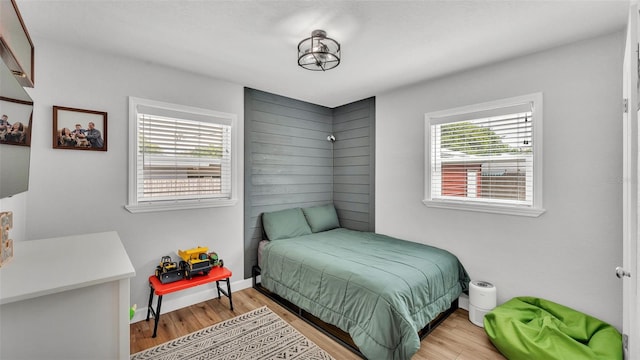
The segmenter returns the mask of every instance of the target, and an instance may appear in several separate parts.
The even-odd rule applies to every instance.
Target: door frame
[[[623,284],[623,341],[625,348],[625,359],[635,359],[640,358],[640,345],[637,339],[640,339],[640,306],[637,292],[640,287],[640,281],[637,270],[637,265],[640,258],[640,253],[638,247],[638,225],[640,221],[640,214],[638,210],[639,198],[639,184],[638,180],[639,160],[638,146],[639,140],[638,126],[639,92],[639,80],[640,72],[638,68],[640,53],[640,48],[638,44],[638,26],[640,14],[638,12],[638,0],[631,0],[630,5],[623,69],[623,93],[625,110],[623,114],[623,264],[623,268],[629,272],[632,276],[622,278]]]

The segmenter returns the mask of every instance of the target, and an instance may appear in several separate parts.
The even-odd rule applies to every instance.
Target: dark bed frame
[[[261,273],[261,268],[256,265],[252,267],[252,280],[253,288],[263,294],[320,331],[347,348],[351,351],[364,359],[366,358],[359,350],[348,333],[337,327],[323,321],[296,305],[263,287],[261,283],[257,282],[257,278]],[[455,311],[458,307],[458,298],[452,302],[450,307],[444,311],[418,332],[421,341]]]

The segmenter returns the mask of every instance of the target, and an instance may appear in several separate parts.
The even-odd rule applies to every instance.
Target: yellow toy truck
[[[184,250],[178,250],[178,255],[183,259],[180,263],[180,267],[184,272],[184,277],[187,279],[191,279],[193,275],[207,275],[213,267],[209,260],[208,249],[207,247],[201,247],[199,246],[195,248]]]
[[[160,264],[156,267],[155,274],[163,285],[164,284],[180,280],[184,277],[184,271],[180,268],[178,268],[178,264],[175,262],[173,262],[170,256],[163,256],[160,261]]]

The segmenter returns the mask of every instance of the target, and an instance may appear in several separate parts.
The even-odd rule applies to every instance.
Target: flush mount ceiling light
[[[314,71],[325,71],[337,67],[340,62],[340,44],[336,41],[326,36],[326,32],[322,30],[314,30],[309,38],[302,40],[298,45],[298,65],[306,69]]]

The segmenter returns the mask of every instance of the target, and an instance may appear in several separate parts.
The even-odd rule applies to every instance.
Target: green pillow
[[[332,203],[327,205],[304,208],[302,210],[307,221],[313,233],[339,228],[340,226],[336,211]]]
[[[304,235],[308,235],[312,233],[305,219],[302,209],[298,208],[293,208],[279,211],[262,213],[262,221],[264,230],[269,240],[274,240],[285,239]]]

